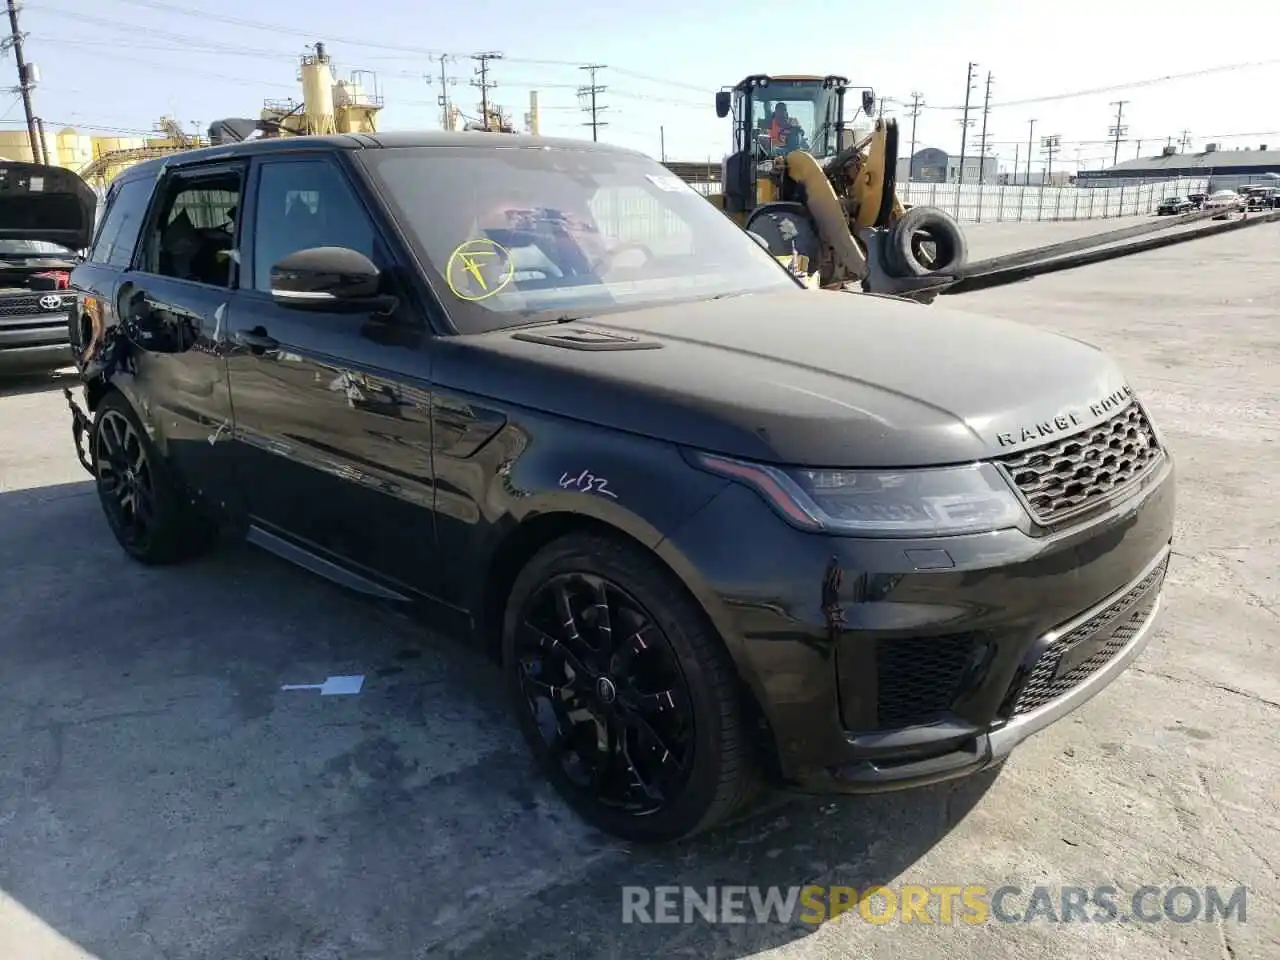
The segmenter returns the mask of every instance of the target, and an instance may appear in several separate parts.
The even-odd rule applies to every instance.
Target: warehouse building
[[[1218,144],[1210,143],[1199,153],[1179,153],[1175,147],[1166,147],[1158,156],[1135,158],[1105,169],[1078,172],[1076,183],[1082,187],[1117,187],[1135,183],[1174,179],[1180,177],[1210,180],[1209,190],[1235,189],[1251,183],[1280,183],[1280,149],[1272,150],[1265,143],[1254,149],[1222,149]]]
[[[899,181],[934,183],[958,182],[960,167],[960,157],[936,148],[924,148],[917,151],[910,157],[901,157],[898,162],[897,177]],[[989,184],[996,183],[998,174],[998,160],[995,156],[978,157],[975,152],[964,157],[964,183],[977,184],[980,179]]]

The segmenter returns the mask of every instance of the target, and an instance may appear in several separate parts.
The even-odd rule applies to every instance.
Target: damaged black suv
[[[1174,521],[1173,459],[1116,364],[1095,348],[1018,324],[860,293],[806,290],[781,263],[663,166],[635,152],[584,142],[466,133],[278,138],[185,153],[130,168],[113,185],[89,257],[72,275],[83,304],[73,324],[89,414],[73,402],[74,428],[112,530],[126,552],[144,563],[171,563],[238,535],[356,591],[415,608],[434,625],[485,644],[503,664],[522,731],[549,779],[584,817],[619,836],[660,842],[721,823],[765,780],[797,790],[870,792],[930,783],[984,769],[1111,683],[1154,633]]]

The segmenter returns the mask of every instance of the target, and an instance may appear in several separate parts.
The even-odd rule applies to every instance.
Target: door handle
[[[236,343],[256,351],[274,350],[278,348],[279,344],[277,340],[267,334],[260,327],[249,331],[239,330],[234,333],[233,338]]]

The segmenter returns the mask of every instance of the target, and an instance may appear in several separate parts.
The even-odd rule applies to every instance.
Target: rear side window
[[[101,224],[89,255],[90,262],[126,268],[130,265],[145,216],[151,192],[152,180],[139,179],[122,183],[109,197]]]

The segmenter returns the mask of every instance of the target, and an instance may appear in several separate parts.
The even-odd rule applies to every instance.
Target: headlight
[[[903,537],[976,533],[1017,527],[1024,523],[1026,514],[1017,497],[993,466],[983,463],[941,468],[886,470],[785,469],[697,452],[691,457],[702,469],[748,484],[793,525],[808,530],[851,535]]]

